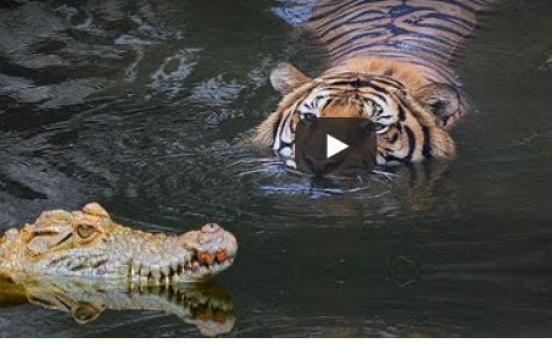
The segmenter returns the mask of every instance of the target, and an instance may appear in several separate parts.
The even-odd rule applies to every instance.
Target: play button
[[[350,146],[332,136],[328,134],[326,136],[326,159],[328,159],[333,156],[348,148]]]
[[[375,125],[371,120],[363,118],[318,118],[314,120],[303,119],[298,124],[296,130],[294,155],[298,170],[304,172],[322,176],[329,175],[352,175],[372,169],[375,161],[377,147]]]

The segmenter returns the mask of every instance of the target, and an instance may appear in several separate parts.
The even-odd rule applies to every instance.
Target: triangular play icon
[[[328,134],[326,136],[327,150],[326,155],[326,159],[327,159],[348,148],[350,146]]]

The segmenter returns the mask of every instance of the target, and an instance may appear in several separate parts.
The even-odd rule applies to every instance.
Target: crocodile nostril
[[[222,229],[218,224],[214,223],[207,223],[209,224],[205,224],[201,229],[201,232],[208,233],[213,233],[222,230]]]

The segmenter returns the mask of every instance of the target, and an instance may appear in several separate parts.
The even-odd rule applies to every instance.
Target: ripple
[[[196,60],[201,49],[187,49],[181,51],[174,55],[169,57],[166,57],[161,65],[151,76],[151,82],[148,86],[155,91],[153,93],[164,93],[170,98],[178,96],[185,88],[185,80],[192,72],[194,67],[197,63]]]

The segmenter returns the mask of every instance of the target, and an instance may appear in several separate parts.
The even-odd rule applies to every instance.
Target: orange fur
[[[402,83],[407,90],[419,90],[430,83],[425,76],[424,70],[408,63],[375,57],[350,59],[329,69],[314,81],[303,74],[298,70],[292,67],[286,66],[285,71],[274,77],[279,83],[279,88],[282,93],[287,92],[279,104],[277,110],[258,126],[256,134],[252,139],[252,143],[265,147],[270,146],[274,143],[274,132],[280,121],[286,114],[291,109],[316,86],[316,81],[337,76],[343,73],[353,73],[378,75],[386,75]],[[456,151],[455,145],[449,134],[441,127],[433,114],[415,100],[409,92],[401,97],[408,106],[410,117],[406,122],[418,138],[423,137],[421,126],[428,127],[433,155],[437,157],[449,157],[454,155]],[[363,109],[356,104],[344,92],[342,100],[329,105],[320,116],[331,117],[356,117],[363,116]],[[380,147],[385,147],[386,135],[378,139]],[[408,145],[404,138],[402,143],[396,144],[404,150],[404,145]],[[421,147],[416,148],[417,157],[421,156]],[[296,86],[296,89],[286,87],[285,83]]]
[[[373,56],[371,57],[357,57],[349,59],[332,67],[322,74],[322,78],[329,75],[347,72],[366,73],[378,75],[388,75],[404,84],[408,90],[416,90],[428,84],[427,75],[426,71],[422,68],[409,63],[403,62]]]

